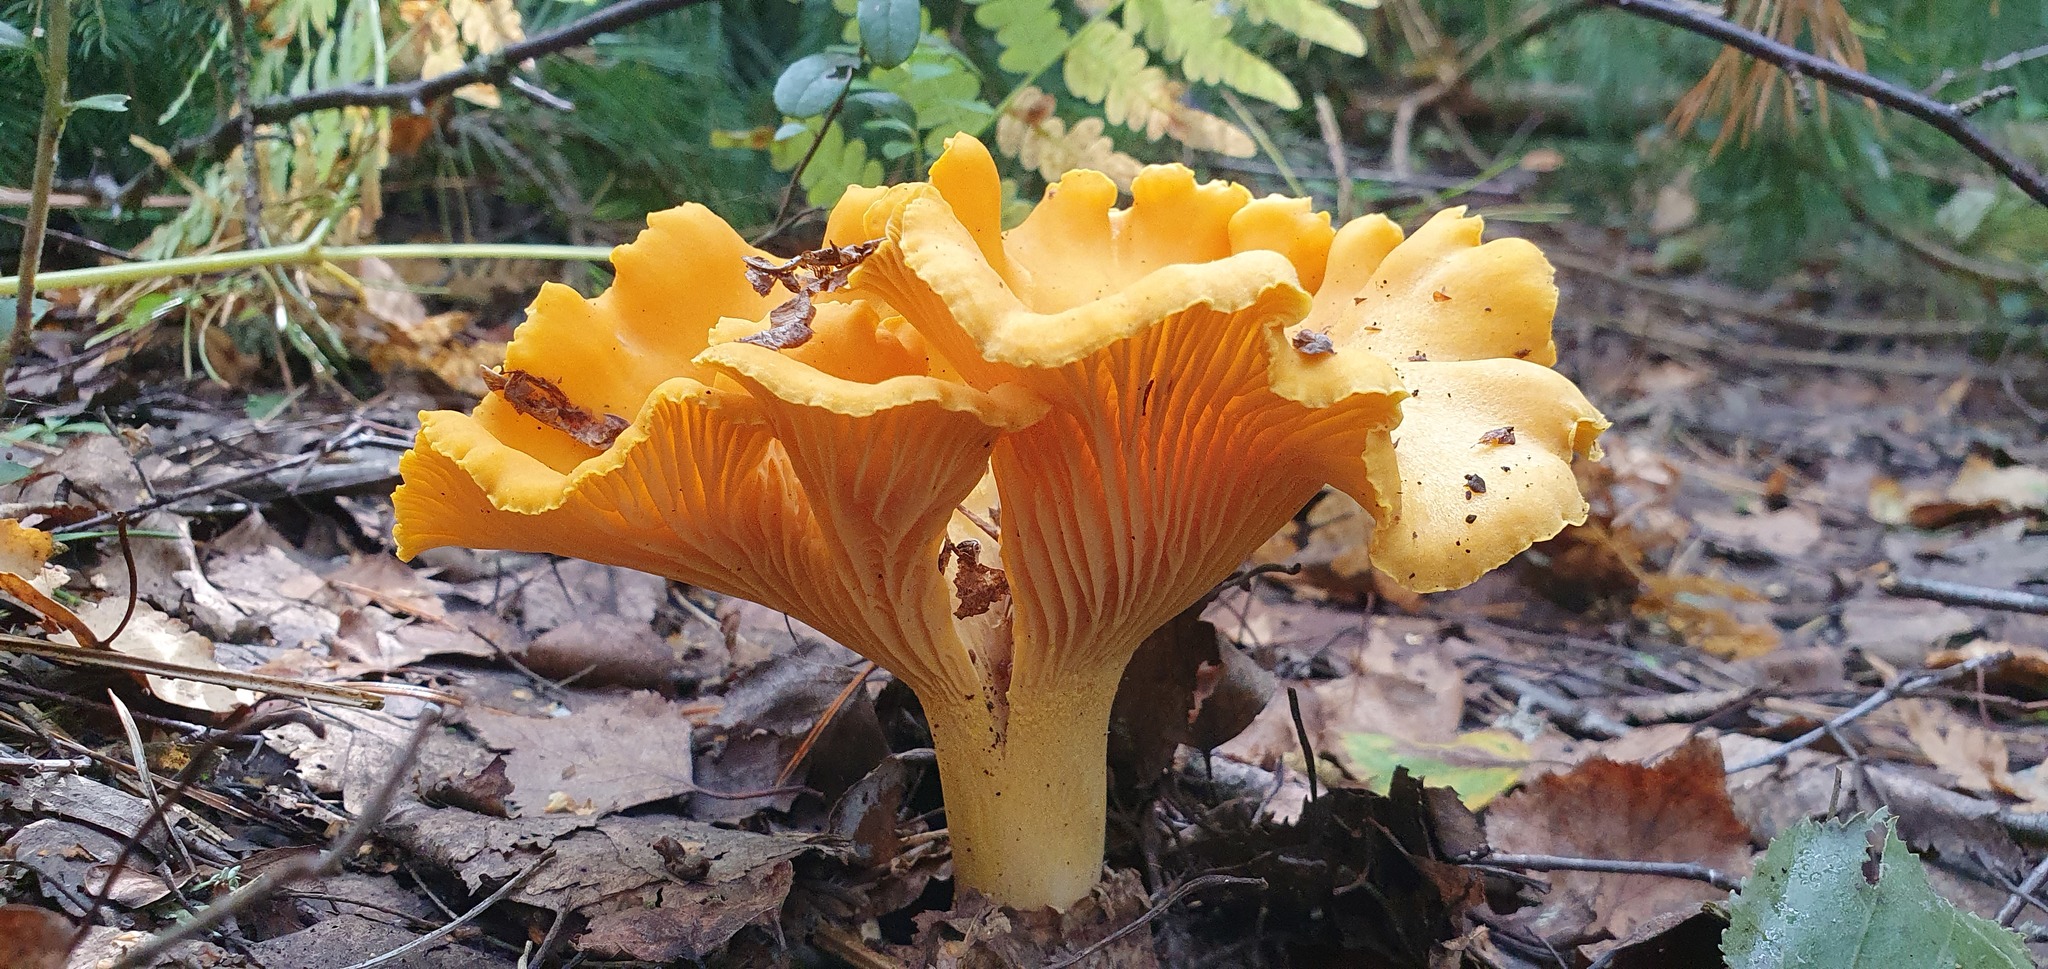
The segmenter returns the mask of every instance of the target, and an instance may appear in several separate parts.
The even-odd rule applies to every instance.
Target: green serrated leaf
[[[27,37],[21,30],[6,22],[0,20],[0,50],[27,47]]]
[[[2021,969],[2032,965],[2019,936],[1993,922],[1959,910],[1932,890],[1923,863],[1896,837],[1894,820],[1882,809],[1875,814],[1826,823],[1803,821],[1773,840],[1753,874],[1732,901],[1722,947],[1729,969]],[[1874,882],[1867,877],[1875,833],[1882,828]]]
[[[792,63],[777,80],[773,92],[773,100],[778,110],[791,118],[806,118],[821,115],[827,111],[845,89],[852,74],[860,62],[857,56],[845,52],[828,51],[806,56]]]
[[[105,93],[71,101],[70,108],[74,111],[89,110],[119,113],[128,111],[129,94]]]
[[[909,59],[919,41],[921,30],[921,9],[918,0],[859,0],[857,9],[860,43],[869,60],[879,67],[893,67]]]

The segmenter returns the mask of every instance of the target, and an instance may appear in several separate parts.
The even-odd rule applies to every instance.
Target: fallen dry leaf
[[[1971,615],[1956,608],[1922,600],[1869,596],[1852,600],[1843,606],[1840,618],[1844,647],[1863,651],[1895,666],[1922,666],[1929,651],[1975,630],[1978,624]]]
[[[1983,657],[2004,653],[2012,654],[2010,658],[1984,669],[1983,674],[1987,688],[2008,692],[2016,688],[2032,694],[2048,694],[2048,648],[2037,645],[1983,639],[1959,647],[1935,650],[1927,654],[1924,665],[1931,669],[1945,668]]]
[[[1645,621],[1662,623],[1689,645],[1724,659],[1750,659],[1777,649],[1783,637],[1769,620],[1770,604],[1762,595],[1736,582],[1704,575],[1651,573],[1642,577],[1642,590],[1631,609]]]
[[[1898,700],[1892,705],[1906,728],[1908,736],[1933,765],[1951,777],[1957,786],[1969,791],[2005,794],[2023,802],[2017,810],[2033,812],[2048,810],[2048,784],[2032,772],[2013,772],[2009,766],[2009,752],[2005,737],[1962,716],[1944,703],[1930,700]]]
[[[693,960],[717,949],[742,928],[779,910],[792,884],[793,862],[799,858],[836,859],[845,855],[829,836],[798,834],[762,835],[673,817],[540,815],[511,819],[490,818],[456,808],[411,807],[394,815],[385,832],[392,841],[460,878],[473,892],[528,871],[547,848],[556,852],[553,860],[529,878],[510,899],[537,908],[575,913],[588,918],[595,937],[579,941],[639,959],[658,962]],[[699,862],[685,870],[662,855],[665,849],[672,858],[686,856]]]
[[[213,642],[148,604],[137,601],[134,613],[119,636],[106,644],[115,652],[171,663],[198,671],[218,671],[224,669],[215,659]],[[256,693],[190,680],[150,675],[145,678],[150,692],[160,699],[179,706],[221,713],[256,702]],[[78,617],[95,631],[111,632],[119,626],[129,604],[121,599],[107,597],[78,610]],[[51,638],[66,645],[80,645],[69,633]]]
[[[1726,554],[1739,557],[1763,556],[1780,559],[1796,559],[1808,553],[1821,540],[1822,528],[1818,517],[1810,507],[1793,506],[1777,510],[1748,514],[1702,512],[1693,517],[1708,543]]]
[[[0,519],[0,572],[6,572],[34,580],[41,576],[54,547],[54,540],[48,532],[24,525],[18,519]]]
[[[70,922],[56,913],[25,905],[0,905],[0,967],[7,969],[62,969],[66,962],[74,929]]]
[[[891,947],[904,964],[957,969],[1045,966],[1097,942],[1144,913],[1150,904],[1141,879],[1131,870],[1114,870],[1088,894],[1063,911],[1049,908],[1024,912],[999,906],[975,892],[957,900],[951,911],[926,913],[916,917],[917,931],[911,945]],[[1148,936],[1133,932],[1103,947],[1082,964],[1095,969],[1156,969],[1158,963]]]
[[[505,775],[513,789],[503,800],[512,817],[544,812],[551,799],[580,813],[606,814],[692,792],[691,724],[680,706],[652,692],[642,691],[619,697],[578,696],[568,704],[575,711],[566,716],[538,718],[505,713],[475,705],[465,715],[485,744],[505,755]]]
[[[452,589],[448,584],[430,580],[421,572],[406,565],[389,555],[356,556],[342,567],[327,574],[326,582],[392,612],[432,622],[445,622],[449,616],[441,597]]]
[[[1947,500],[1961,504],[1993,507],[2001,511],[2048,511],[2048,470],[2025,465],[2000,466],[1981,454],[1969,454],[1946,492]]]
[[[1594,758],[1565,773],[1548,775],[1496,803],[1486,819],[1489,842],[1500,851],[1590,858],[1699,863],[1734,875],[1748,872],[1751,834],[1735,814],[1725,785],[1720,750],[1712,740],[1697,737],[1652,766]],[[1625,938],[1653,918],[1726,897],[1726,893],[1702,882],[1653,876],[1579,872],[1549,872],[1550,891],[1538,906],[1519,915],[1541,937],[1578,942]]]

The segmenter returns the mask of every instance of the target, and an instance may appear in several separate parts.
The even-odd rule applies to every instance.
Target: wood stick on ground
[[[1585,872],[1646,875],[1686,879],[1705,882],[1725,891],[1732,891],[1739,887],[1740,879],[1705,865],[1690,863],[1581,858],[1575,857],[1491,852],[1469,863],[1530,871],[1578,871]]]
[[[1200,889],[1217,885],[1243,885],[1265,887],[1267,883],[1264,879],[1216,874],[1208,874],[1194,878],[1180,885],[1154,904],[1147,912],[1097,942],[1066,958],[1047,965],[1044,969],[1069,969],[1152,921],[1186,896]]]
[[[185,921],[129,951],[108,969],[146,969],[155,965],[175,947],[202,935],[296,880],[338,872],[383,821],[397,797],[398,791],[411,777],[411,769],[422,747],[440,724],[439,710],[429,705],[399,756],[389,765],[390,775],[366,803],[354,822],[339,835],[327,851],[314,855],[295,856],[268,868],[254,880]]]
[[[379,956],[351,965],[346,969],[370,969],[401,958],[431,946],[477,918],[493,906],[516,891],[553,860],[556,852],[552,847],[542,853],[533,864],[463,914],[436,929]]]
[[[1915,577],[1892,573],[1879,578],[1878,585],[1880,589],[1894,596],[1925,599],[1944,603],[2042,615],[2048,615],[2048,595]]]
[[[1940,670],[1924,671],[1900,678],[1837,717],[1764,755],[1727,767],[1725,773],[1730,775],[1778,763],[1797,751],[1812,745],[1833,730],[1839,730],[1890,702],[1952,681],[2013,659],[2012,651],[2002,651],[1973,658],[1963,663]]]
[[[2010,927],[2019,914],[2025,907],[2028,898],[2048,881],[2048,858],[2044,858],[2022,881],[1997,913],[1996,920],[2000,925]]]

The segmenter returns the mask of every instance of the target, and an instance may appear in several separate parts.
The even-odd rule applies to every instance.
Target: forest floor
[[[1613,420],[1604,461],[1583,471],[1595,518],[1463,591],[1417,598],[1377,582],[1357,562],[1361,528],[1333,499],[1313,507],[1260,558],[1304,568],[1256,575],[1223,590],[1203,614],[1223,642],[1194,728],[1160,731],[1190,704],[1196,645],[1157,640],[1127,680],[1119,715],[1108,887],[1058,920],[1007,915],[951,892],[941,806],[915,701],[854,655],[776,613],[635,572],[534,555],[441,550],[407,566],[392,556],[390,488],[421,407],[470,405],[459,392],[393,389],[365,402],[320,385],[257,403],[176,379],[176,360],[110,360],[57,335],[21,378],[47,428],[7,452],[33,472],[0,490],[7,514],[66,536],[56,558],[86,626],[111,629],[138,593],[129,631],[165,662],[376,691],[287,696],[269,681],[210,687],[141,678],[0,646],[0,897],[96,923],[63,966],[103,967],[192,909],[234,898],[234,918],[175,949],[161,964],[284,967],[495,967],[621,964],[920,966],[1315,966],[1718,966],[1729,885],[1796,820],[1887,809],[1944,898],[2044,939],[2048,774],[2048,461],[2040,360],[1990,360],[1956,338],[1655,274],[1623,255],[1545,241],[1561,270],[1560,365]],[[148,820],[180,777],[189,782],[167,833]],[[1661,863],[1634,871],[1570,871],[1572,859]],[[125,542],[104,511],[132,510]],[[19,631],[47,617],[9,607]]]

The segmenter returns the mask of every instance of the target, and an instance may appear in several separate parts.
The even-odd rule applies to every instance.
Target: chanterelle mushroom
[[[550,284],[508,350],[507,369],[530,373],[567,399],[537,410],[494,392],[472,415],[428,413],[396,497],[401,555],[447,544],[549,552],[642,569],[782,609],[883,665],[921,696],[935,739],[958,880],[1013,906],[1065,905],[1085,894],[1099,876],[1104,832],[1104,751],[1108,711],[1123,666],[1144,636],[1207,591],[1327,483],[1374,510],[1396,579],[1427,589],[1459,585],[1584,514],[1567,465],[1604,423],[1569,383],[1546,368],[1554,290],[1541,255],[1476,245],[1477,219],[1433,222],[1406,244],[1383,218],[1335,231],[1302,200],[1265,199],[1173,166],[1146,169],[1123,211],[1107,177],[1082,170],[1063,177],[1022,226],[1002,232],[997,170],[980,142],[956,137],[924,183],[847,193],[826,230],[833,243],[879,240],[844,284],[819,289],[808,336],[789,339],[794,296],[758,294],[742,264],[753,252],[701,206],[656,214],[639,240],[617,250],[614,288],[592,301]],[[564,423],[617,429],[610,417],[631,418],[605,447],[576,440]],[[1494,474],[1484,495],[1438,494],[1459,473]],[[1445,363],[1407,364],[1408,342]],[[1477,305],[1462,317],[1436,308],[1462,299]]]

